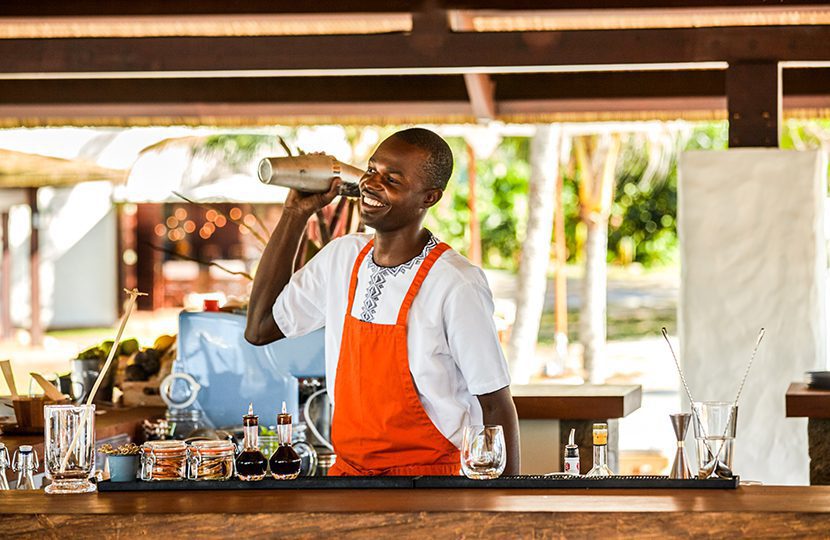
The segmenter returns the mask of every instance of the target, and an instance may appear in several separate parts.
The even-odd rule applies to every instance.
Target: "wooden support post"
[[[727,70],[726,80],[729,126],[729,147],[778,147],[779,143],[782,114],[782,87],[781,66],[776,60],[762,62],[739,62],[731,64]]]
[[[471,262],[477,266],[481,266],[482,262],[480,223],[477,211],[477,203],[476,186],[477,182],[476,169],[476,158],[474,149],[468,142],[467,144],[469,193],[468,196],[468,207],[470,211],[470,247],[468,255]]]
[[[164,245],[165,237],[156,234],[155,230],[156,224],[163,224],[163,205],[154,203],[138,204],[136,219],[136,249],[137,253],[136,274],[136,280],[139,290],[146,291],[152,291],[151,295],[138,297],[136,305],[139,310],[153,310],[163,306],[164,296],[164,278],[162,272],[162,254],[151,245]]]
[[[2,235],[2,260],[0,263],[0,338],[9,340],[12,336],[11,307],[11,257],[9,239],[9,212],[5,211],[0,214],[0,232]]]
[[[42,345],[43,341],[43,330],[41,320],[40,285],[40,262],[39,239],[40,217],[38,210],[37,199],[38,188],[28,188],[27,193],[31,214],[30,253],[30,287],[31,291],[30,300],[31,321],[30,326],[31,345],[36,346]]]

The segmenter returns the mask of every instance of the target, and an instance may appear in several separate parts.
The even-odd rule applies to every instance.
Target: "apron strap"
[[[371,239],[360,252],[355,261],[351,275],[350,282],[348,302],[346,313],[347,316],[351,314],[358,280],[359,268],[367,254],[372,247],[375,239]]]
[[[417,273],[403,301],[397,320],[397,325],[405,325],[407,320],[409,310],[422,284],[431,268],[437,259],[446,251],[451,247],[447,244],[442,242],[432,249],[421,264]]]

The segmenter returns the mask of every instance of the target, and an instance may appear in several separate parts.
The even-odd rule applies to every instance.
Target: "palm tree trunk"
[[[533,375],[541,371],[542,363],[536,361],[536,346],[544,303],[548,264],[550,256],[556,181],[559,163],[558,153],[561,131],[558,126],[539,125],[531,142],[531,171],[528,201],[528,217],[526,237],[522,245],[519,267],[516,299],[517,311],[508,346],[508,354],[512,378],[515,383],[526,384]]]
[[[587,222],[587,233],[585,247],[585,268],[583,284],[583,300],[579,318],[580,330],[580,340],[584,346],[583,365],[588,381],[595,383],[601,382],[599,372],[604,356],[606,337],[607,283],[607,266],[606,259],[608,240],[608,217]]]
[[[591,140],[594,144],[589,145],[586,137],[580,137],[574,142],[581,175],[580,194],[581,216],[587,228],[585,247],[585,268],[583,284],[583,299],[579,317],[580,340],[584,347],[583,360],[583,369],[588,382],[601,383],[601,369],[605,355],[607,296],[607,267],[608,223],[616,179],[615,174],[620,144],[618,135],[606,135],[597,140]]]

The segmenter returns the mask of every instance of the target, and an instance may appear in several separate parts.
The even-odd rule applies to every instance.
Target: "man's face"
[[[428,186],[422,171],[423,162],[430,156],[426,151],[393,136],[383,141],[369,160],[367,170],[359,182],[361,194],[360,205],[361,217],[366,225],[380,231],[386,232],[400,229],[422,221],[427,209],[433,205],[441,198],[442,190]]]

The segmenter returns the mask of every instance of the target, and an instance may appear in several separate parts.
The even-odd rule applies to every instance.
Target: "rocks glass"
[[[504,471],[506,464],[506,452],[504,435],[502,425],[472,425],[464,427],[461,455],[461,465],[462,471],[467,478],[474,479],[494,479],[499,477]]]
[[[95,491],[97,487],[88,480],[93,472],[95,461],[95,451],[94,447],[95,437],[94,423],[95,415],[95,405],[48,405],[44,407],[45,433],[44,467],[47,477],[53,481],[44,491],[52,494],[83,493]],[[73,447],[73,439],[77,438]]]

